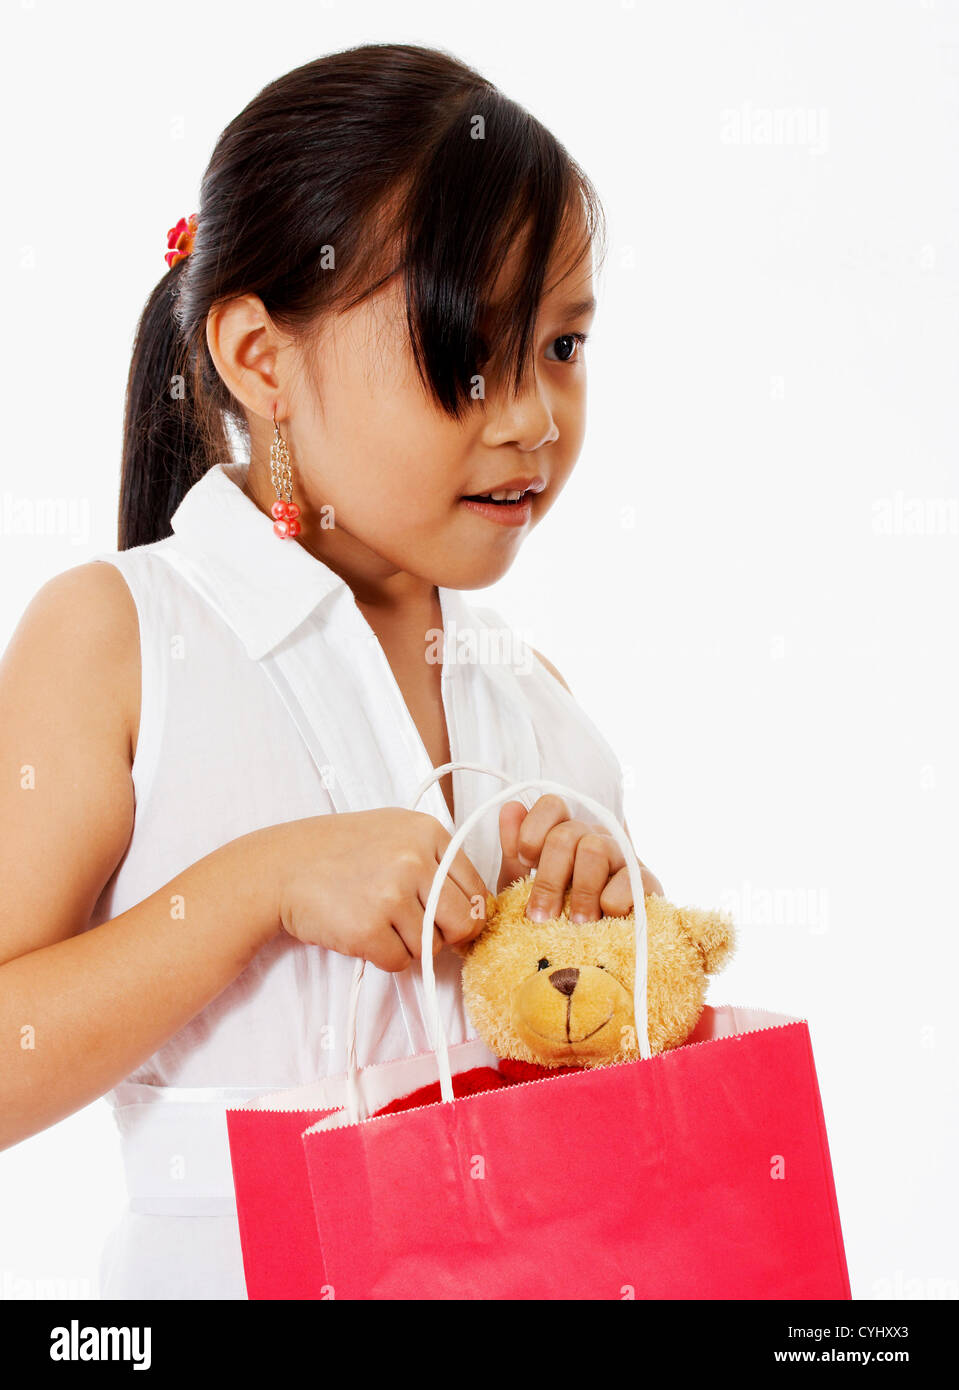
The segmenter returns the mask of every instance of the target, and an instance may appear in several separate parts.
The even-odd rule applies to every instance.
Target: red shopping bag
[[[324,1278],[315,1225],[311,1211],[309,1183],[304,1163],[301,1137],[305,1127],[331,1110],[331,1106],[282,1110],[268,1108],[259,1100],[251,1106],[228,1108],[226,1118],[247,1293],[250,1299],[320,1299],[324,1297]]]
[[[822,1110],[807,1024],[787,1020],[753,1031],[687,1045],[652,1058],[527,1083],[332,1129],[308,1129],[303,1137],[327,1295],[343,1299],[849,1299],[850,1292]]]
[[[540,779],[514,784],[479,806],[452,837],[437,870],[424,914],[422,965],[428,1017],[444,1099],[415,1109],[367,1118],[353,1086],[345,1109],[305,1129],[303,1138],[325,1294],[340,1299],[849,1299],[850,1292],[822,1108],[807,1023],[767,1014],[765,1027],[741,1010],[710,1010],[688,1044],[651,1058],[647,1033],[645,905],[638,860],[622,828],[601,804],[573,792],[618,839],[629,868],[637,928],[635,1001],[640,1060],[546,1078],[454,1100],[429,948],[440,887],[463,838],[479,815],[532,786],[568,795],[563,785]]]
[[[297,1300],[322,1299],[330,1296],[319,1246],[302,1139],[305,1129],[323,1116],[342,1113],[348,1095],[345,1077],[273,1093],[225,1110],[245,1278],[249,1299]],[[423,1054],[364,1069],[359,1083],[365,1109],[374,1110],[435,1080],[436,1066],[433,1054]],[[496,1058],[480,1040],[471,1040],[450,1049],[453,1074],[495,1064]]]

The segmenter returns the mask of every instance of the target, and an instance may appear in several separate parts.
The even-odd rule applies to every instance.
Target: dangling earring
[[[298,506],[292,502],[292,476],[287,445],[280,434],[276,419],[276,407],[274,403],[273,421],[274,425],[274,437],[271,447],[271,479],[278,498],[270,509],[274,520],[274,533],[282,539],[294,538],[301,532],[301,525],[297,519],[300,514]]]

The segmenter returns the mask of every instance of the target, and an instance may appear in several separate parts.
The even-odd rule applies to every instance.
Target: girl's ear
[[[272,419],[274,405],[289,386],[278,369],[279,354],[289,340],[277,329],[259,297],[253,294],[246,294],[213,306],[207,315],[206,336],[209,351],[218,373],[233,396],[250,411],[268,420]],[[279,410],[281,417],[287,411]]]

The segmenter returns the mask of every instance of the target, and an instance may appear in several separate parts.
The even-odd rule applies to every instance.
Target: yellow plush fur
[[[584,925],[570,922],[568,888],[561,915],[542,923],[528,921],[524,911],[535,879],[527,877],[516,880],[498,895],[487,894],[487,928],[465,949],[462,976],[465,1003],[477,1032],[498,1057],[556,1066],[596,1067],[639,1057],[633,1022],[632,996],[635,960],[634,916],[608,917]],[[693,908],[678,908],[660,896],[645,897],[648,922],[648,1026],[652,1054],[681,1045],[696,1026],[704,1006],[708,975],[720,970],[734,949],[734,926],[727,915]]]

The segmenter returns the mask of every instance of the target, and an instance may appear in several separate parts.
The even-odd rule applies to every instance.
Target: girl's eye
[[[586,342],[588,335],[581,332],[563,335],[552,342],[549,348],[556,348],[559,354],[557,358],[549,358],[549,360],[557,360],[563,362],[569,362],[577,359],[575,355],[577,347],[582,347]]]

